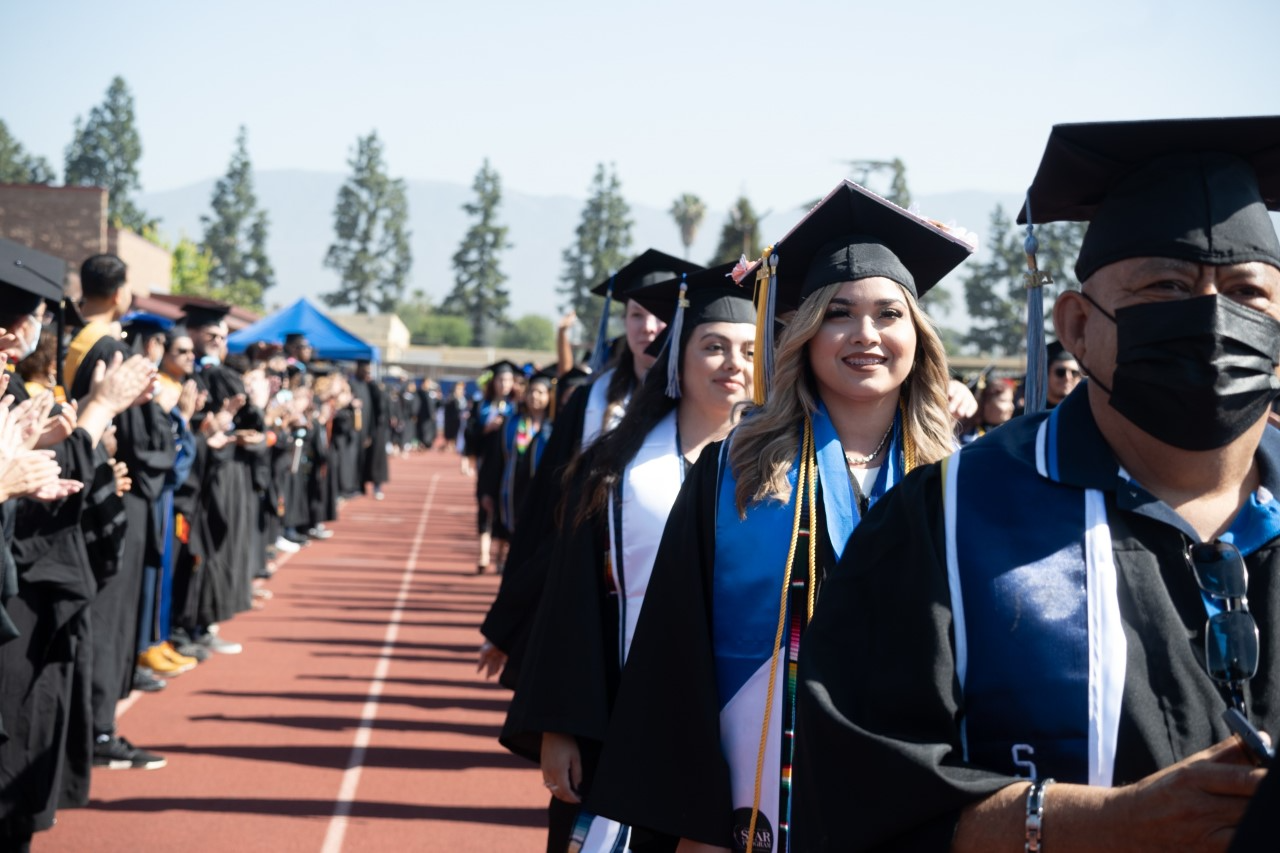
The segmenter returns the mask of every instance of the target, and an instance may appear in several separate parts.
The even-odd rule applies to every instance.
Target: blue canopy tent
[[[289,333],[300,333],[306,336],[317,357],[328,360],[343,361],[364,360],[379,361],[378,349],[343,329],[315,307],[305,298],[301,298],[292,305],[230,335],[227,342],[228,351],[232,353],[242,352],[255,342],[282,344]]]

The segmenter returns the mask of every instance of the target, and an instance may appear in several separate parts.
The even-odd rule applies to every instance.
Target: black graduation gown
[[[722,442],[709,443],[687,476],[665,527],[608,729],[595,784],[586,803],[591,810],[622,822],[720,846],[730,846],[733,812],[728,767],[721,748],[720,717],[712,631],[716,543],[715,539],[719,460]],[[818,524],[819,579],[835,568],[834,553],[824,524]],[[672,767],[680,767],[677,784],[672,782]]]
[[[334,413],[331,422],[332,429],[329,444],[329,459],[335,470],[340,495],[353,495],[360,491],[360,479],[359,458],[361,443],[360,431],[355,428],[356,414],[354,409],[349,406]]]
[[[462,413],[466,407],[465,401],[460,401],[452,396],[443,403],[444,410],[443,425],[444,440],[449,443],[454,443],[461,428],[462,420]]]
[[[425,388],[420,388],[418,392],[416,419],[417,439],[424,449],[430,449],[435,442],[437,434],[436,418],[439,405],[438,399]]]
[[[508,662],[500,678],[501,683],[512,689],[516,687],[527,641],[546,580],[564,472],[580,449],[590,385],[578,388],[557,415],[554,428],[529,488],[517,528],[511,539],[507,559],[498,593],[483,622],[481,632],[491,643],[508,655]]]
[[[94,652],[93,695],[95,729],[102,734],[114,732],[115,703],[130,694],[137,647],[144,566],[160,567],[163,545],[152,507],[161,497],[166,477],[177,459],[170,418],[156,403],[149,402],[128,408],[114,419],[117,447],[116,458],[127,466],[132,486],[122,497],[126,518],[123,550],[116,576],[102,586],[91,607]],[[73,380],[70,395],[78,400],[88,394],[94,368],[99,361],[109,362],[117,352],[126,358],[132,353],[123,341],[104,335],[87,351]]]
[[[174,505],[175,517],[182,521],[175,524],[176,553],[172,594],[173,625],[189,631],[199,624],[198,616],[201,588],[205,577],[203,540],[204,522],[204,485],[207,478],[210,450],[207,445],[207,437],[197,432],[194,436],[194,457],[188,476],[175,490]]]
[[[911,474],[871,510],[852,536],[840,565],[828,580],[800,654],[793,838],[796,850],[948,850],[961,809],[1008,785],[1024,780],[963,762],[958,725],[965,709],[955,669],[943,523],[941,465],[931,465]],[[1084,386],[1061,405],[1059,466],[1072,486],[1102,490],[1112,535],[1120,614],[1127,641],[1127,662],[1114,768],[1115,785],[1132,783],[1230,736],[1220,717],[1228,702],[1203,669],[1205,609],[1184,557],[1185,526],[1161,501],[1144,502],[1128,489],[1117,489],[1116,463],[1093,422]],[[1260,627],[1260,672],[1245,688],[1250,716],[1261,730],[1280,732],[1280,548],[1274,540],[1248,557],[1249,605]],[[1031,417],[1010,422],[963,452],[990,452],[994,446],[1026,444],[1025,430],[1035,430],[1039,418]],[[1280,485],[1280,432],[1268,429],[1258,455],[1264,485],[1274,492]]]
[[[355,490],[362,491],[364,485],[371,483],[376,487],[386,482],[388,464],[386,446],[389,436],[389,402],[385,389],[376,380],[364,381],[353,378],[350,383],[354,397],[361,402],[361,418],[360,441],[357,457],[359,468],[359,484]]]
[[[18,631],[18,637],[0,646],[0,716],[8,736],[0,738],[0,840],[8,842],[50,827],[63,790],[77,792],[75,797],[63,799],[61,805],[80,805],[86,801],[92,746],[88,682],[90,671],[88,606],[98,588],[81,524],[89,494],[87,489],[58,502],[44,503],[26,499],[11,502],[15,519],[11,550],[18,579],[18,590],[4,602],[6,617]],[[90,481],[96,468],[91,438],[79,428],[53,448],[64,478]]]

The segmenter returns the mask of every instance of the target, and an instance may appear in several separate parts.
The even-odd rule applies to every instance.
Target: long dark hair
[[[603,510],[607,503],[609,493],[620,480],[627,466],[639,451],[649,433],[676,407],[678,401],[666,396],[667,363],[672,355],[671,347],[666,347],[632,397],[623,418],[616,428],[598,438],[591,448],[579,456],[567,467],[564,477],[564,495],[569,493],[568,485],[578,477],[584,477],[583,500],[573,517],[575,527]],[[562,502],[559,516],[564,520],[572,509]],[[634,361],[628,358],[627,375],[634,377],[631,367]],[[619,359],[618,375],[624,370],[623,360]]]
[[[611,407],[619,403],[629,395],[636,385],[635,370],[635,359],[627,342],[623,341],[620,351],[613,360],[612,367],[613,371],[606,392],[606,405]]]

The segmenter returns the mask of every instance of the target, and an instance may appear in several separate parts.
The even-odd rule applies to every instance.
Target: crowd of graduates
[[[177,321],[132,310],[127,267],[116,255],[90,256],[80,268],[81,299],[63,300],[63,262],[8,241],[0,243],[0,504],[4,533],[0,620],[0,850],[24,850],[34,832],[50,827],[56,809],[86,804],[91,770],[162,768],[166,759],[132,742],[116,728],[116,704],[133,690],[156,691],[215,654],[235,655],[243,648],[219,631],[238,614],[262,606],[271,595],[268,583],[282,556],[328,536],[342,501],[366,493],[381,500],[391,453],[434,440],[438,393],[431,384],[385,387],[361,361],[348,376],[334,364],[317,361],[305,336],[292,333],[283,346],[258,343],[237,356],[228,353],[227,305],[191,304]]]
[[[481,572],[491,561],[489,537],[508,539],[500,588],[480,630],[479,670],[514,690],[500,742],[538,766],[549,794],[547,851],[728,851],[1226,849],[1244,819],[1235,850],[1272,849],[1277,791],[1265,731],[1280,732],[1280,433],[1268,418],[1280,392],[1280,242],[1266,210],[1279,208],[1280,118],[1080,124],[1056,126],[1022,214],[1026,221],[1091,220],[1075,269],[1084,289],[1060,293],[1052,311],[1058,341],[1045,345],[1034,227],[1027,227],[1028,369],[1025,377],[984,376],[971,392],[950,376],[945,350],[919,299],[975,250],[971,234],[906,211],[848,181],[840,183],[758,259],[706,269],[649,249],[594,289],[624,311],[625,334],[594,349],[613,357],[557,410],[549,439],[536,380],[517,393],[518,369],[498,364],[471,421],[481,440],[478,492]]]

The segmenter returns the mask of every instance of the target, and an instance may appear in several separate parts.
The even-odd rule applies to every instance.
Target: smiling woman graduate
[[[843,182],[781,240],[759,269],[775,273],[767,300],[792,315],[780,338],[767,398],[721,445],[709,448],[684,484],[657,554],[649,598],[625,672],[589,806],[606,815],[712,846],[763,851],[788,850],[790,751],[797,648],[824,576],[836,563],[861,516],[914,466],[946,456],[953,447],[952,421],[947,409],[948,376],[942,344],[916,300],[970,254],[970,247],[952,235],[849,182]],[[672,768],[679,768],[680,784],[671,784]]]
[[[620,671],[642,608],[656,548],[669,512],[689,468],[705,446],[727,433],[736,409],[750,395],[755,331],[750,292],[727,277],[727,265],[640,291],[632,297],[669,324],[662,353],[634,396],[622,422],[585,452],[570,470],[548,577],[502,741],[514,751],[540,762],[545,783],[560,805],[553,808],[548,850],[566,850],[572,837],[585,850],[613,850],[613,844],[631,844],[633,849],[650,849],[642,838],[630,838],[628,828],[575,808],[586,791],[605,732]]]

